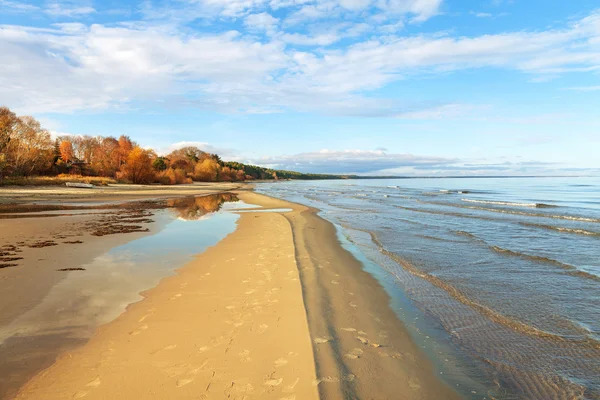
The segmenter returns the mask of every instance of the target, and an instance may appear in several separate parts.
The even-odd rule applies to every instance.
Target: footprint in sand
[[[73,399],[77,399],[85,397],[88,393],[87,391],[81,391],[74,394]]]
[[[246,290],[245,294],[248,295],[252,294],[256,292],[256,289],[252,289],[247,291]]]
[[[356,308],[357,307],[356,303],[352,302],[350,302],[349,305],[354,308]]]
[[[275,363],[275,367],[281,367],[287,364],[288,364],[288,360],[287,360],[283,358],[278,358],[280,359],[275,360],[274,365]]]
[[[349,332],[356,332],[356,329],[354,328],[341,328],[341,330]]]
[[[421,387],[421,386],[416,379],[411,377],[408,381],[408,384],[411,389],[415,391],[420,389]]]
[[[242,351],[237,354],[241,357],[241,361],[246,362],[252,361],[251,360],[250,356],[249,358],[250,352],[250,351],[246,349]]]
[[[260,333],[264,333],[268,329],[268,325],[266,324],[261,324],[259,327],[258,332]]]
[[[335,377],[328,376],[324,377],[318,378],[313,381],[313,385],[317,386],[321,383],[334,383],[339,382],[339,379]]]
[[[189,378],[185,378],[187,379],[181,379],[176,382],[177,387],[182,387],[192,382],[195,379]]]
[[[96,379],[92,381],[85,385],[88,387],[98,387],[101,383],[101,381],[99,377],[96,378]]]
[[[169,300],[173,300],[181,297],[183,295],[180,293],[178,293],[173,296],[169,298]]]
[[[330,338],[325,338],[327,337],[320,338],[322,337],[318,337],[313,340],[315,344],[320,344],[329,342],[332,339]]]
[[[369,343],[369,340],[367,338],[359,336],[357,336],[357,338],[361,343],[365,344],[365,345]]]
[[[296,378],[296,379],[292,384],[285,386],[282,390],[282,392],[287,393],[293,392],[300,379],[301,378]]]
[[[265,384],[267,386],[274,387],[278,386],[283,382],[283,378],[278,378],[280,379],[272,379],[265,381],[264,385]]]
[[[339,282],[335,280],[331,280],[331,283],[335,285],[339,285]]]
[[[348,358],[351,359],[358,359],[363,354],[363,350],[359,348],[354,348],[352,351],[344,355]]]
[[[142,325],[136,330],[130,333],[130,335],[137,335],[148,329],[148,325]]]
[[[152,314],[147,314],[143,316],[137,321],[141,323],[142,322]]]

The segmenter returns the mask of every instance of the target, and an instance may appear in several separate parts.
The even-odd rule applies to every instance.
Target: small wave
[[[520,203],[500,201],[494,201],[469,199],[463,198],[462,201],[472,203],[485,204],[500,205],[505,206],[520,207],[543,208],[552,208],[559,207],[554,205],[543,203]]]
[[[516,215],[519,215],[529,217],[537,217],[568,220],[585,222],[600,223],[600,219],[580,216],[575,215],[555,214],[528,212],[496,208],[490,208],[464,205],[448,203],[436,202],[419,201],[420,203],[453,207],[469,209]]]
[[[455,234],[468,237],[474,239],[479,239],[476,236],[468,232],[459,230],[458,231],[454,231]]]
[[[523,222],[518,223],[525,226],[551,230],[568,233],[575,234],[590,236],[600,236],[600,232],[595,232],[577,228],[572,228],[555,226],[549,225],[529,223]]]
[[[493,245],[489,247],[496,252],[504,255],[516,257],[529,260],[540,263],[544,263],[553,265],[558,266],[566,270],[568,270],[570,275],[578,276],[593,280],[600,281],[600,277],[581,270],[574,266],[554,259],[541,256],[532,255],[511,250],[503,248],[498,246]]]
[[[400,187],[396,185],[388,185],[387,187],[389,188],[400,189]]]
[[[471,299],[461,291],[438,277],[430,274],[419,269],[405,259],[386,249],[373,232],[369,232],[372,241],[378,248],[381,253],[387,256],[403,267],[407,271],[416,276],[426,280],[432,284],[445,291],[456,300],[476,310],[494,322],[501,324],[522,333],[562,342],[573,342],[584,343],[598,349],[600,345],[597,341],[582,333],[582,339],[575,339],[564,337],[560,335],[545,331],[506,316],[490,308]]]

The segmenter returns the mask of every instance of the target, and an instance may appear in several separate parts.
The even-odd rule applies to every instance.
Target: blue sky
[[[308,172],[419,175],[497,175],[600,174],[600,5],[597,1],[481,0],[254,0],[34,1],[0,0],[0,102],[21,114],[33,115],[55,134],[128,135],[141,144],[164,152],[186,145],[196,145],[230,160]]]

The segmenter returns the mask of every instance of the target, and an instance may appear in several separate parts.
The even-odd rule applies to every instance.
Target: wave
[[[474,215],[458,213],[450,212],[438,211],[408,207],[404,206],[396,205],[392,205],[393,207],[410,211],[438,215],[442,215],[460,217],[490,221],[505,221],[498,218],[492,218]]]
[[[536,262],[554,265],[562,268],[568,270],[569,274],[594,280],[600,281],[600,277],[590,273],[583,271],[572,265],[554,259],[541,256],[537,256],[519,252],[507,249],[497,246],[491,245],[490,248],[496,252],[504,255],[516,257],[529,260]]]
[[[567,233],[583,235],[590,236],[600,236],[600,232],[590,231],[578,228],[573,228],[556,226],[540,224],[521,222],[518,224],[525,226],[557,231]]]
[[[554,208],[559,206],[543,203],[521,203],[501,201],[484,200],[468,199],[463,198],[461,201],[472,203],[487,204],[507,206],[518,207],[546,208]]]
[[[558,219],[596,223],[600,223],[600,219],[573,215],[553,214],[529,212],[496,208],[491,208],[471,206],[449,203],[433,202],[419,201],[420,203],[453,207],[468,209],[485,211],[532,217],[536,217]]]
[[[575,342],[585,344],[594,348],[600,348],[600,343],[588,336],[583,331],[581,339],[569,338],[539,329],[525,323],[506,316],[490,308],[471,299],[461,291],[448,283],[437,277],[421,270],[416,267],[408,261],[394,253],[386,249],[373,232],[367,231],[370,234],[372,242],[377,246],[379,251],[403,267],[405,270],[413,275],[426,280],[435,286],[445,291],[456,300],[474,309],[494,322],[510,328],[522,333],[561,342]],[[581,329],[576,330],[581,331]]]

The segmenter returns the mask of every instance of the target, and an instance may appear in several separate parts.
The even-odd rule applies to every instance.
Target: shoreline
[[[176,275],[162,279],[156,287],[143,293],[144,299],[131,305],[115,320],[100,327],[89,342],[76,350],[62,356],[50,367],[22,387],[17,399],[36,398],[35,393],[44,393],[44,398],[63,398],[67,395],[91,398],[104,398],[124,393],[137,398],[160,398],[158,392],[168,394],[169,398],[189,398],[193,388],[219,387],[236,396],[264,398],[373,398],[459,399],[458,395],[434,375],[431,363],[416,345],[389,305],[390,298],[381,286],[339,242],[334,225],[318,216],[316,209],[241,189],[240,200],[274,209],[293,209],[289,212],[242,212],[234,232],[178,270]],[[221,305],[226,298],[233,303],[223,307],[198,306],[193,316],[201,321],[173,318],[168,322],[163,319],[182,311],[174,307],[177,301],[207,292],[210,278],[220,282],[218,295],[213,294],[210,301]],[[186,366],[166,372],[156,365],[134,376],[124,365],[152,365],[152,346],[158,341],[148,339],[136,345],[131,340],[151,335],[153,322],[161,312],[165,314],[155,334],[172,342],[154,354],[166,357],[168,363]],[[183,331],[193,335],[196,342],[205,330],[211,330],[215,339],[236,332],[224,354],[210,354],[225,345],[213,341],[214,346],[195,343],[194,351],[183,352],[190,339],[174,338]],[[242,312],[237,311],[244,299],[256,297],[263,285],[278,279],[278,286],[289,290],[263,291],[253,307],[246,301]],[[264,263],[266,257],[272,264],[270,279],[255,266]],[[249,273],[249,267],[253,270],[246,283],[234,283],[239,275]],[[283,319],[296,328],[280,330],[278,322]],[[281,346],[301,350],[275,353],[271,350]],[[215,381],[219,365],[229,371]],[[264,283],[241,293],[248,282]],[[261,259],[257,259],[250,255],[266,247]],[[208,273],[202,260],[208,258],[213,266]],[[191,281],[182,282],[183,276],[198,282],[194,293]],[[90,366],[92,372],[75,368],[78,364]],[[265,335],[278,329],[278,334],[265,341]],[[213,377],[205,376],[209,365],[213,366]],[[276,318],[268,324],[258,320],[267,317]],[[154,378],[146,381],[139,380],[147,373]],[[217,274],[218,266],[232,268]],[[111,369],[121,371],[121,376],[110,373]],[[280,263],[290,269],[278,271]],[[236,347],[238,341],[245,343],[245,347]],[[273,236],[274,226],[281,234]],[[231,323],[215,322],[224,318]],[[262,243],[254,238],[262,234]],[[246,366],[242,359],[251,359]],[[245,268],[231,264],[242,263]]]

